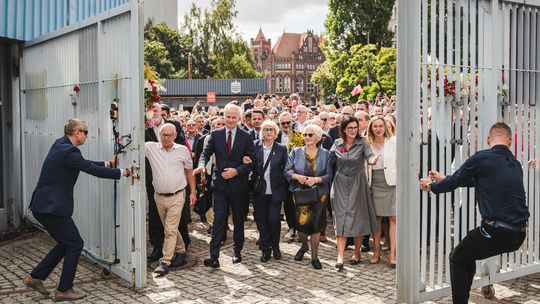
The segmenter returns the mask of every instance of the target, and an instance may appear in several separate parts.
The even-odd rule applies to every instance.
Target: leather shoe
[[[56,291],[53,297],[54,302],[67,301],[73,301],[81,299],[85,297],[86,295],[82,293],[74,291],[73,289],[70,289],[64,292]]]
[[[239,263],[242,261],[242,258],[240,253],[235,253],[232,259],[232,263],[234,264]]]
[[[342,271],[344,266],[343,263],[337,263],[336,262],[335,267],[339,273],[340,272]]]
[[[183,265],[187,262],[185,261],[186,257],[186,253],[181,253],[175,252],[175,253],[171,262],[170,266],[173,267],[178,267]]]
[[[281,252],[278,250],[273,252],[273,256],[275,260],[280,260],[282,256]]]
[[[165,263],[160,263],[156,269],[155,268],[154,273],[158,274],[159,275],[163,276],[169,273],[169,265],[163,264]]]
[[[38,292],[43,295],[50,295],[50,293],[45,287],[42,280],[33,278],[29,275],[27,275],[23,280],[24,285]]]
[[[361,252],[365,252],[363,253],[369,252],[370,248],[369,246],[362,245],[361,248]]]
[[[320,259],[313,259],[312,262],[311,262],[314,269],[322,269],[322,265],[319,260]]]
[[[216,258],[208,258],[204,260],[204,266],[214,268],[220,268],[220,264],[218,259]]]
[[[157,261],[163,256],[162,251],[162,246],[157,245],[153,247],[153,250],[151,254],[147,258],[149,262],[153,262]]]
[[[271,254],[268,252],[263,252],[263,253],[260,258],[260,261],[263,262],[268,262],[271,258]]]
[[[294,258],[295,261],[302,261],[305,253],[307,252],[307,250],[303,250],[302,247],[296,254]]]

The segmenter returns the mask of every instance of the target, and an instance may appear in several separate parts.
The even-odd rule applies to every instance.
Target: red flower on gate
[[[73,89],[73,90],[75,93],[79,93],[80,89],[79,85],[77,84],[76,84]]]

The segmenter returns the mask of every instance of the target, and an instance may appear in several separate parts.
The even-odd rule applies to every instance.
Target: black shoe
[[[208,258],[204,260],[204,266],[215,268],[220,268],[220,264],[218,259],[216,258]]]
[[[207,234],[210,234],[211,236],[212,230],[212,226],[209,226],[207,230]]]
[[[256,241],[256,245],[258,245],[259,247],[260,243],[260,239],[259,237]]]
[[[232,259],[232,263],[234,264],[239,263],[242,261],[242,258],[240,253],[235,253]]]
[[[340,272],[342,271],[344,266],[343,263],[337,263],[336,262],[335,267],[339,273]]]
[[[302,261],[305,253],[307,252],[307,250],[303,250],[302,247],[296,254],[294,258],[295,261]]]
[[[362,252],[369,252],[370,248],[369,241],[369,236],[364,236],[361,249]]]
[[[262,262],[267,262],[271,259],[271,255],[270,252],[265,252],[261,255],[260,260]]]
[[[361,252],[365,252],[363,253],[369,252],[370,248],[369,246],[362,245],[361,248]]]
[[[175,253],[172,260],[171,261],[170,267],[179,267],[185,264],[186,263],[185,258],[186,260],[186,254],[185,252],[183,253]]]
[[[169,273],[169,265],[163,264],[165,263],[160,263],[158,267],[154,270],[154,274],[155,273],[159,275],[163,276]]]
[[[147,259],[149,262],[153,262],[157,261],[163,256],[162,251],[162,246],[161,246],[155,245],[152,252],[148,257]]]
[[[314,269],[322,269],[322,265],[319,260],[320,259],[315,259],[311,261],[312,265]]]
[[[281,251],[277,250],[276,249],[273,253],[273,256],[275,260],[280,260],[282,256]]]
[[[360,259],[356,260],[354,259],[350,259],[349,262],[351,265],[356,265],[360,264]]]

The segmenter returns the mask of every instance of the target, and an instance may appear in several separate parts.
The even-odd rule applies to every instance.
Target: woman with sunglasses
[[[366,160],[370,164],[374,164],[379,160],[379,155],[374,156],[370,144],[359,134],[359,121],[353,116],[345,116],[339,128],[340,138],[336,140],[333,146],[330,150],[332,163],[335,163],[335,174],[330,195],[334,214],[333,218],[338,250],[337,262],[335,266],[338,271],[342,271],[347,238],[354,237],[354,250],[349,264],[356,265],[360,263],[360,252],[363,236],[374,233],[377,229],[375,211],[371,198],[364,168]]]
[[[290,183],[289,191],[293,192],[297,189],[303,187],[316,187],[319,195],[319,201],[309,205],[298,205],[296,201],[297,229],[302,246],[296,254],[294,260],[301,261],[304,255],[308,250],[308,236],[310,236],[312,265],[315,269],[321,269],[322,265],[319,260],[317,253],[320,240],[320,233],[326,225],[326,204],[328,200],[329,186],[333,176],[332,167],[330,163],[330,153],[323,148],[319,148],[317,144],[322,137],[323,131],[318,125],[309,124],[304,129],[302,133],[305,141],[305,146],[293,149],[290,155],[284,172],[285,176]]]
[[[374,152],[382,155],[376,164],[370,166],[368,172],[368,177],[371,189],[371,193],[377,217],[377,223],[379,230],[373,234],[374,248],[374,252],[370,262],[376,263],[380,262],[381,248],[380,242],[381,238],[380,228],[383,217],[389,217],[390,221],[390,227],[389,231],[390,241],[390,253],[389,259],[392,267],[396,266],[396,171],[396,137],[391,135],[386,124],[386,119],[382,116],[375,116],[371,121],[368,127],[368,140]]]

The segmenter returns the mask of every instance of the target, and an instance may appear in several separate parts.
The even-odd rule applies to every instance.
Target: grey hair
[[[170,123],[166,123],[162,125],[159,129],[159,134],[161,135],[163,129],[170,127],[174,132],[175,135],[177,133],[176,130],[176,129],[175,125],[174,125]]]
[[[241,114],[241,108],[238,106],[234,104],[231,103],[227,104],[224,108],[224,112],[228,111],[229,110],[236,111],[238,114],[240,118]]]
[[[308,124],[304,129],[304,133],[309,130],[313,132],[313,134],[317,137],[318,141],[321,140],[323,133],[323,129],[317,125],[313,124]]]
[[[87,125],[86,121],[80,120],[82,119],[73,118],[71,119],[70,119],[65,123],[64,130],[64,134],[67,135],[71,135],[78,129],[83,125]]]

